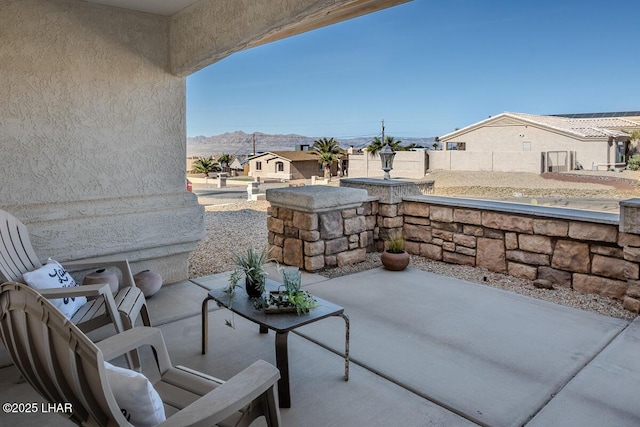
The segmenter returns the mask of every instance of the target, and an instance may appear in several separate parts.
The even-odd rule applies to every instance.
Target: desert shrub
[[[627,166],[628,166],[628,168],[635,171],[640,170],[640,154],[635,154],[629,158]]]

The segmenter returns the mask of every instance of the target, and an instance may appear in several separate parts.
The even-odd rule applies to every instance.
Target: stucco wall
[[[576,139],[564,134],[536,127],[517,124],[505,124],[498,126],[487,126],[475,129],[451,139],[451,141],[466,143],[466,151],[457,151],[451,156],[457,156],[460,164],[447,165],[449,157],[441,152],[430,153],[430,169],[478,170],[513,171],[540,172],[540,153],[552,151],[575,151],[577,161],[586,169],[590,169],[593,163],[609,163],[615,160],[614,148],[607,143],[606,138],[596,141],[586,141]],[[518,153],[511,156],[515,163],[510,163],[505,160],[511,153]],[[530,142],[530,151],[524,151],[524,142]],[[442,144],[446,147],[448,140],[443,140]]]
[[[324,177],[324,170],[321,169],[321,164],[316,160],[308,160],[306,161],[300,161],[292,163],[292,172],[294,175],[294,179],[311,179],[312,176],[317,176]],[[331,173],[334,177],[337,173],[337,163],[334,163],[331,167]]]
[[[0,18],[1,39],[0,48],[0,144],[3,168],[0,207],[24,221],[30,231],[36,251],[43,260],[50,256],[65,260],[123,252],[133,262],[135,270],[149,267],[158,270],[168,282],[184,279],[187,273],[187,255],[203,232],[203,215],[195,197],[185,191],[184,160],[186,156],[185,125],[185,79],[168,73],[169,51],[168,18],[75,1],[26,0],[3,2]]]
[[[474,170],[487,171],[521,172],[542,173],[541,167],[542,165],[540,152],[515,152],[517,151],[506,152],[502,151],[498,152],[485,152],[442,150],[428,152],[429,160],[429,169],[434,170],[440,169],[447,170],[470,171]]]
[[[398,151],[394,158],[393,169],[390,173],[393,178],[404,178],[419,179],[424,177],[427,169],[427,151]],[[366,153],[349,154],[349,161],[348,176],[353,178],[360,177],[382,178],[385,175],[381,168],[381,161],[379,155],[373,156],[365,152]]]

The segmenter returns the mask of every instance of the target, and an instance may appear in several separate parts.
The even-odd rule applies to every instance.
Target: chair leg
[[[152,325],[150,319],[150,317],[146,303],[141,306],[140,313],[144,326],[151,327]]]
[[[141,366],[139,354],[137,349],[135,349],[125,355],[129,368],[137,371],[141,371]],[[132,319],[123,313],[120,313],[123,326],[124,330],[128,330],[132,328],[133,324]]]
[[[265,417],[268,427],[279,427],[281,424],[279,406],[277,389],[277,383],[272,387],[264,393],[265,402]]]

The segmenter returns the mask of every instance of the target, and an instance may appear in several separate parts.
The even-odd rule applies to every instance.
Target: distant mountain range
[[[239,131],[206,137],[206,136],[187,137],[187,157],[204,156],[224,154],[245,155],[253,152],[253,135]],[[267,134],[256,132],[255,137],[255,152],[295,150],[298,145],[312,145],[317,138],[294,134]],[[373,138],[367,136],[366,138],[338,139],[341,147],[346,149],[352,146],[356,148],[362,148],[368,145]],[[398,138],[406,145],[413,143],[419,146],[431,148],[435,141],[435,137],[425,137],[421,138],[410,137],[406,138]]]

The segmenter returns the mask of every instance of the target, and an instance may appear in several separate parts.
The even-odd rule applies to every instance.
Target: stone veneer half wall
[[[364,260],[367,251],[373,251],[374,233],[376,226],[377,202],[375,198],[369,197],[365,190],[317,185],[266,190],[266,198],[271,204],[267,221],[270,257],[285,265],[296,266],[308,271],[317,271],[326,267],[339,266],[356,263]]]
[[[614,214],[579,210],[431,196],[404,197],[401,210],[403,218],[407,252],[450,263],[473,266],[530,280],[546,279],[557,285],[588,293],[596,293],[624,301],[624,307],[637,313],[640,309],[640,234],[620,223],[620,215]],[[625,202],[621,202],[622,217],[630,217],[625,213]],[[636,210],[640,203],[626,202],[626,206],[632,205]]]

